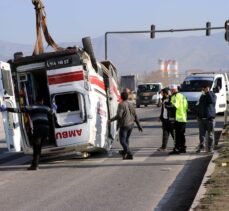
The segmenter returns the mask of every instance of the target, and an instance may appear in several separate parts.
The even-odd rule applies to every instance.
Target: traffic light
[[[228,19],[225,23],[225,31],[226,29],[225,35],[225,39],[228,43],[229,41],[229,21]]]
[[[155,37],[155,25],[151,25],[151,27],[150,38],[154,39]]]
[[[210,36],[211,32],[211,28],[210,30],[211,26],[211,22],[207,22],[206,25],[206,36]]]

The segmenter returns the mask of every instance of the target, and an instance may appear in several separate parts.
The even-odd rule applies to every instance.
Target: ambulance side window
[[[63,93],[54,95],[53,99],[57,107],[56,114],[56,118],[57,124],[59,127],[63,127],[71,125],[83,123],[85,120],[85,113],[84,98],[82,94],[76,92],[72,92],[70,93]]]
[[[3,70],[2,71],[2,75],[3,87],[7,94],[11,96],[13,95],[13,88],[11,82],[11,76],[9,71]]]
[[[61,113],[75,111],[79,110],[79,102],[77,93],[69,93],[67,94],[59,94],[55,96],[55,102],[57,106],[57,113]]]

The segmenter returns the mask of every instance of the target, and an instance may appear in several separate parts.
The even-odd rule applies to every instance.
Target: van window
[[[71,92],[73,93],[63,93],[54,95],[53,100],[55,103],[57,107],[56,113],[56,117],[57,125],[61,127],[77,124],[83,123],[85,119],[84,96],[80,93],[76,92]]]
[[[215,87],[216,87],[220,90],[222,87],[222,78],[217,78],[215,82]]]
[[[160,88],[158,84],[140,84],[142,85],[138,85],[138,91],[143,92],[156,92],[160,91],[159,88]]]
[[[2,75],[3,87],[7,94],[11,96],[13,95],[13,89],[11,81],[11,76],[9,71],[3,70],[2,71]]]
[[[207,84],[210,86],[208,87],[212,87],[213,82],[213,78],[212,80],[202,80],[198,79],[196,80],[185,80],[181,86],[181,87],[180,91],[185,92],[198,92],[202,91],[202,87]]]
[[[222,88],[222,78],[216,78],[213,88],[213,92],[218,93],[219,93]]]

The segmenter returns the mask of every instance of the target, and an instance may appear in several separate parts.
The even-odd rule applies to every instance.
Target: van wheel
[[[143,106],[147,107],[149,105],[146,104]]]
[[[140,108],[140,105],[138,104],[135,106],[138,108]]]

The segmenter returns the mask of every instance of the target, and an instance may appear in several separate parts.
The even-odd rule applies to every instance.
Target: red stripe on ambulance
[[[115,94],[118,100],[116,101],[121,102],[121,97],[119,92],[116,86],[115,86],[113,82],[112,81],[112,86],[111,84],[112,90]]]
[[[105,90],[105,85],[103,81],[102,80],[98,80],[100,79],[96,76],[90,76],[90,82],[95,85],[99,86],[101,89]]]
[[[78,71],[76,72],[77,71],[73,72],[59,74],[48,76],[48,81],[49,85],[51,85],[65,83],[77,81],[84,80],[84,78],[83,71]]]

